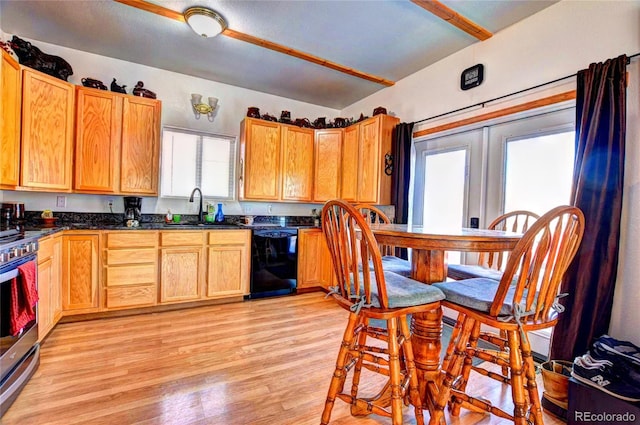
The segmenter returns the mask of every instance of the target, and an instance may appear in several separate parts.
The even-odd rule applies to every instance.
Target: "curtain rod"
[[[547,82],[543,83],[524,89],[501,96],[488,100],[454,110],[443,113],[423,119],[414,122],[414,126],[416,124],[445,116],[480,106],[484,107],[486,103],[488,103],[525,92],[531,90],[535,89],[561,81],[571,78],[577,75],[576,73],[563,77]],[[640,56],[640,52],[627,57],[627,64],[629,64],[631,59]]]

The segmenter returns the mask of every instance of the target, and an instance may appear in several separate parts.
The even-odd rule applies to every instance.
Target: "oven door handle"
[[[17,268],[1,274],[0,275],[0,283],[5,282],[6,282],[17,277],[19,273]]]

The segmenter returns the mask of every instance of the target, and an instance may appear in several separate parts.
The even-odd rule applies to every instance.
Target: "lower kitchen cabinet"
[[[105,306],[108,310],[115,309],[152,306],[157,304],[158,262],[158,231],[142,231],[136,230],[134,231],[121,231],[105,232],[104,237],[105,248],[103,262],[104,266],[103,285],[105,296]]]
[[[324,235],[321,229],[314,228],[312,229],[299,229],[298,234],[298,278],[297,283],[298,289],[306,289],[322,287],[326,289],[330,286],[334,285],[335,280],[331,257],[326,242]]]
[[[207,274],[205,298],[216,298],[237,295],[248,295],[250,290],[250,258],[251,232],[247,230],[219,230],[208,232],[207,240]]]
[[[199,231],[169,231],[160,233],[161,249],[160,303],[166,303],[196,301],[200,298],[203,266],[203,239],[205,232]]]
[[[99,278],[100,263],[99,258],[99,240],[100,236],[98,232],[70,231],[63,236],[62,263],[62,273],[63,279],[62,292],[63,296],[62,301],[63,315],[91,313],[100,311]]]
[[[56,324],[62,315],[62,233],[45,238],[39,241],[39,246],[37,262],[38,276],[38,290],[39,298],[37,311],[38,319],[38,341],[42,341]]]

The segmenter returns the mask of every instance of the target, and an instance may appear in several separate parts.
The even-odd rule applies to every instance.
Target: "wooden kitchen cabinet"
[[[21,80],[21,71],[18,62],[5,51],[0,49],[2,55],[0,64],[1,70],[0,90],[2,106],[2,116],[0,132],[0,189],[14,190],[19,184],[20,168],[20,128],[22,89]]]
[[[39,298],[37,311],[38,319],[38,341],[41,342],[52,329],[59,320],[62,314],[62,233],[39,240],[39,246],[37,264],[38,262],[38,292]]]
[[[312,201],[314,154],[314,129],[300,128],[286,125],[282,129],[282,138],[281,142],[282,156],[282,182],[281,199],[288,201]]]
[[[281,174],[280,164],[281,158],[281,125],[277,123],[258,119],[246,118],[241,125],[240,168],[239,194],[240,200],[280,200],[280,190]]]
[[[201,286],[203,270],[204,237],[206,233],[202,231],[182,231],[168,231],[160,233],[161,254],[160,265],[160,303],[167,303],[191,301],[197,301],[201,295]]]
[[[62,269],[63,282],[62,287],[63,300],[62,298],[63,315],[68,315],[90,313],[100,311],[99,281],[100,259],[98,254],[100,237],[99,232],[70,231],[63,236]]]
[[[316,202],[323,202],[340,197],[340,178],[341,164],[343,160],[342,155],[343,129],[324,129],[315,132],[315,150],[314,185],[313,200]]]
[[[158,231],[134,230],[132,231],[113,231],[104,233],[104,255],[103,259],[104,271],[102,279],[105,297],[105,307],[109,310],[127,308],[152,306],[157,304],[158,295]]]
[[[160,134],[159,130],[161,103],[157,100],[136,97],[84,87],[76,87],[76,149],[74,190],[78,192],[97,193],[114,193],[148,195],[157,195],[158,187]]]
[[[383,205],[391,204],[391,175],[385,173],[385,156],[392,152],[392,133],[394,128],[399,122],[398,118],[380,114],[345,129],[342,168],[341,172],[342,186],[341,198],[349,201]],[[357,160],[356,162],[354,148],[357,144]]]
[[[122,146],[120,177],[120,192],[124,194],[153,195],[158,195],[159,160],[160,142],[161,102],[158,100],[132,96],[125,96],[123,103]]]
[[[71,191],[74,126],[74,85],[30,68],[22,68],[22,83],[21,160],[21,178],[20,185],[24,188],[42,191]]]
[[[325,289],[335,284],[334,274],[332,262],[324,235],[321,229],[315,228],[310,229],[298,229],[298,276],[297,285],[298,289],[308,289],[321,287]]]
[[[207,272],[205,298],[215,298],[248,295],[250,290],[250,274],[251,260],[250,256],[251,236],[251,230],[219,230],[208,232],[207,238]]]
[[[240,173],[239,188],[239,195],[241,200],[256,200],[311,201],[313,184],[314,138],[314,130],[257,119],[246,118],[241,127]]]

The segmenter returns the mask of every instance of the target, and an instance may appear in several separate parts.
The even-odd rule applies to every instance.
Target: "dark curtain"
[[[408,198],[409,192],[412,133],[414,123],[400,123],[394,129],[392,137],[392,145],[393,165],[392,178],[391,201],[395,208],[395,223],[407,223],[409,210],[409,202]],[[407,250],[398,248],[395,256],[408,259]]]
[[[585,233],[578,251],[562,283],[562,291],[570,295],[562,299],[565,308],[553,333],[550,358],[569,360],[586,353],[592,340],[608,332],[617,271],[624,170],[626,110],[626,55],[601,63],[591,64],[588,69],[577,73],[576,122],[576,156],[573,177],[572,199],[574,205],[580,208],[585,216]]]

